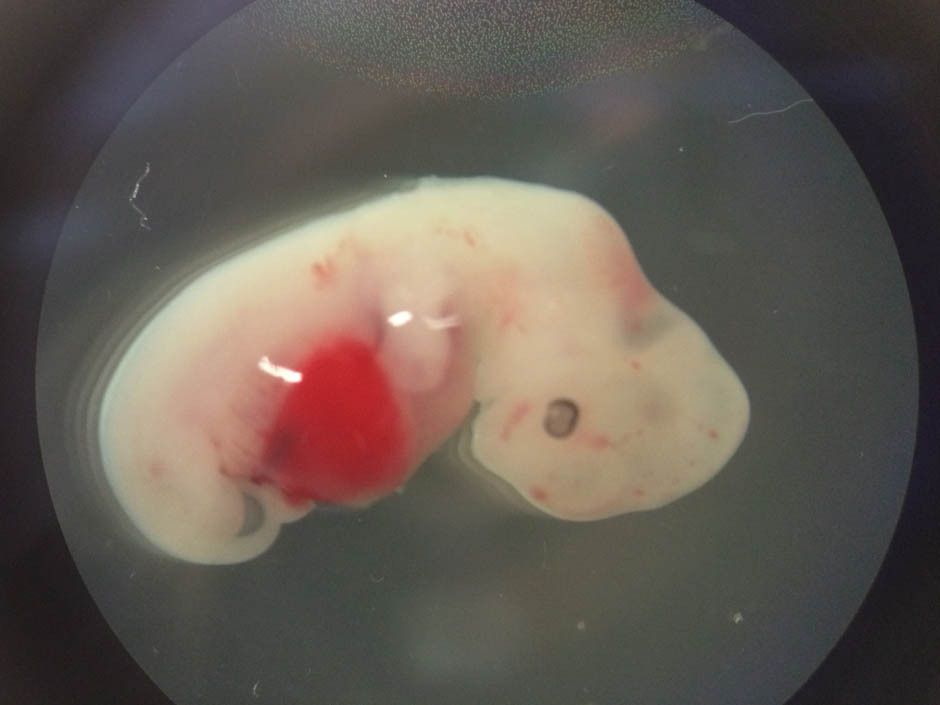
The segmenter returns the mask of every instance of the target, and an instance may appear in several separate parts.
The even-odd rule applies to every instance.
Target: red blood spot
[[[611,448],[613,444],[609,437],[603,434],[591,434],[586,437],[586,442],[592,449],[599,450],[603,450]]]
[[[469,230],[465,230],[463,233],[463,238],[467,245],[474,249],[477,245],[477,241],[473,234]]]
[[[601,280],[607,282],[610,287],[618,292],[626,310],[632,313],[644,308],[653,297],[653,292],[624,237],[621,228],[607,216],[600,216],[595,219],[594,228],[605,234],[598,239],[590,234],[586,241],[595,242],[596,254]]]
[[[398,401],[372,347],[358,340],[341,338],[314,351],[297,369],[303,374],[301,382],[291,385],[267,437],[262,457],[262,479],[275,483],[289,500],[300,502],[311,500],[334,503],[354,503],[369,500],[391,491],[404,480],[409,469],[408,462],[409,437]]]
[[[504,330],[508,328],[515,320],[515,311],[512,309],[506,309],[502,314],[499,320],[499,327]]]
[[[631,360],[631,367],[635,370],[639,371],[642,367],[641,363],[637,360]]]
[[[534,500],[539,501],[546,501],[548,498],[548,492],[543,488],[539,486],[533,486],[530,491],[530,495]]]
[[[315,282],[320,289],[330,285],[334,281],[336,273],[336,267],[334,262],[329,258],[324,262],[318,261],[311,265],[311,271],[313,274]]]
[[[526,402],[519,402],[511,410],[503,427],[500,436],[502,441],[509,441],[513,431],[531,410],[531,406]]]
[[[642,498],[646,496],[646,491],[640,488],[634,488],[632,491],[632,495],[636,498]]]
[[[718,439],[719,435],[717,431],[713,428],[708,429],[708,435],[711,439],[716,440]]]
[[[522,313],[520,294],[521,283],[519,281],[519,275],[513,271],[501,272],[495,275],[489,285],[487,296],[493,309],[499,313],[498,325],[501,330],[506,330],[511,326],[515,325],[518,329],[522,330],[519,320]]]

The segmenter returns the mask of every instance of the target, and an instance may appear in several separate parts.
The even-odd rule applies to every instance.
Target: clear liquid
[[[914,335],[904,282],[888,228],[858,166],[830,124],[787,74],[742,36],[723,31],[638,69],[600,73],[552,90],[511,90],[478,96],[452,91],[427,93],[391,79],[376,82],[274,36],[241,15],[197,43],[153,84],[118,127],[79,192],[59,245],[44,304],[37,382],[42,453],[59,520],[82,575],[109,623],[146,672],[178,703],[474,704],[482,702],[537,703],[782,702],[811,673],[854,614],[882,559],[900,508],[912,451],[916,393]],[[288,527],[270,552],[243,567],[213,568],[171,561],[137,541],[101,479],[93,428],[105,369],[151,306],[216,257],[361,188],[429,173],[450,177],[484,173],[571,189],[598,201],[623,226],[650,280],[707,331],[749,389],[753,421],[739,453],[711,484],[666,508],[590,524],[564,523],[504,510],[442,453],[400,494],[362,514],[320,513]]]

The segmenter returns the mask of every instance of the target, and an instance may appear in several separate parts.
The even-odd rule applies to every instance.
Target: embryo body
[[[644,275],[621,228],[599,204],[572,192],[492,178],[428,179],[412,187],[274,237],[200,274],[156,314],[123,355],[105,394],[99,427],[106,478],[129,517],[151,542],[180,558],[211,563],[244,561],[272,544],[281,525],[325,503],[364,507],[400,487],[444,440],[462,428],[475,463],[505,481],[532,506],[559,519],[590,520],[661,506],[701,486],[729,460],[746,432],[750,407],[742,384],[697,324],[659,294]],[[243,532],[247,495],[262,506],[262,520],[252,533]]]

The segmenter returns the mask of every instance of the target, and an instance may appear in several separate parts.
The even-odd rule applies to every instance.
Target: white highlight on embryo
[[[277,365],[271,362],[268,356],[262,356],[257,365],[260,370],[289,384],[295,384],[301,382],[303,378],[302,373],[284,366]]]
[[[394,327],[400,327],[405,325],[412,321],[414,317],[410,311],[402,310],[388,316],[387,320],[390,325]]]

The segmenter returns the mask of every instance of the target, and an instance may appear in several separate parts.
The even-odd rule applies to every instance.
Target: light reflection
[[[258,363],[258,368],[262,371],[285,382],[292,384],[299,383],[304,378],[301,372],[282,366],[274,364],[267,356],[262,356]]]
[[[459,326],[459,317],[455,314],[443,317],[438,317],[424,316],[423,320],[426,326],[432,330],[444,330]]]
[[[414,317],[410,311],[402,310],[388,316],[387,320],[390,325],[394,327],[401,327],[412,321]]]

